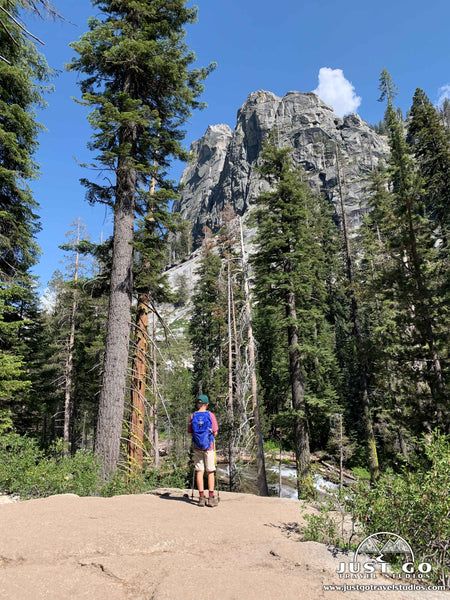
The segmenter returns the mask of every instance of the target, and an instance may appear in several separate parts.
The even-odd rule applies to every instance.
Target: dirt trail
[[[221,501],[217,508],[200,508],[186,499],[181,491],[170,490],[163,495],[150,494],[109,498],[81,498],[71,495],[0,505],[0,600],[290,600],[345,599],[440,600],[449,598],[450,594],[439,592],[356,592],[325,591],[323,585],[343,585],[336,573],[340,560],[352,560],[344,555],[335,556],[323,545],[312,542],[299,543],[296,528],[301,519],[299,502],[286,499],[264,498],[243,494],[220,493]],[[385,580],[348,581],[352,584],[376,585],[393,583]]]

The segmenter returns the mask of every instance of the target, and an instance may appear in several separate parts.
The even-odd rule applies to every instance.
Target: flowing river
[[[281,463],[281,490],[280,487],[280,479],[279,464],[266,464],[266,474],[270,495],[286,498],[297,499],[297,471],[294,465]],[[241,492],[257,494],[256,476],[257,478],[256,467],[254,464],[245,464],[237,468],[240,479]],[[328,495],[338,491],[339,485],[326,480],[319,475],[313,474],[314,486],[318,493],[319,497]],[[225,491],[228,491],[229,473],[228,465],[218,465],[217,472],[220,488]]]

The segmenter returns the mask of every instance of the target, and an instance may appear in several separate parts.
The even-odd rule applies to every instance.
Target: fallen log
[[[340,474],[340,470],[332,465],[322,460],[318,461],[325,466],[328,469],[338,474]],[[357,482],[357,478],[347,472],[343,471],[343,477]]]

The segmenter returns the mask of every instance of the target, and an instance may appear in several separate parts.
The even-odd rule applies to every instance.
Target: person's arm
[[[215,438],[217,435],[219,430],[217,420],[214,414],[213,413],[209,413],[211,414],[212,428],[212,432]]]

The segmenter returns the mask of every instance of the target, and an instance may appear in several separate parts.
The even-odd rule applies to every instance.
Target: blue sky
[[[281,96],[291,90],[304,92],[318,90],[325,101],[334,102],[336,111],[357,113],[372,124],[382,119],[384,108],[378,101],[378,79],[382,68],[387,68],[400,91],[396,103],[405,112],[409,107],[416,87],[421,87],[435,104],[443,94],[450,95],[450,6],[447,0],[362,2],[354,0],[281,0],[276,2],[265,0],[198,0],[199,22],[187,28],[187,43],[196,54],[200,67],[215,61],[219,65],[206,81],[203,99],[209,107],[193,115],[186,125],[185,146],[202,136],[209,124],[226,123],[234,128],[237,111],[252,91],[264,89]],[[76,163],[92,159],[85,146],[92,132],[86,118],[87,110],[70,99],[80,97],[76,74],[64,72],[64,65],[74,55],[68,44],[86,32],[88,16],[99,13],[88,0],[53,0],[53,4],[69,22],[48,22],[27,16],[27,27],[47,44],[41,49],[51,67],[62,72],[54,81],[55,91],[47,97],[49,107],[37,115],[47,129],[40,137],[40,148],[35,157],[41,168],[41,178],[32,184],[41,219],[42,230],[37,239],[43,254],[35,270],[43,289],[56,269],[64,269],[60,263],[64,253],[58,249],[75,218],[83,219],[92,240],[99,241],[111,232],[111,216],[102,206],[92,207],[86,202],[79,179],[88,173]],[[183,167],[177,163],[172,170],[172,179],[179,179]]]

